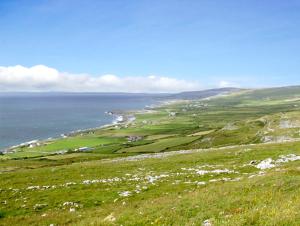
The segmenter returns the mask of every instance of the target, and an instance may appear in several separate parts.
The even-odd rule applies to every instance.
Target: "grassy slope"
[[[219,225],[237,225],[241,224],[278,225],[285,222],[289,225],[299,225],[299,190],[300,180],[297,162],[283,164],[274,169],[266,170],[264,176],[255,176],[249,180],[249,176],[258,174],[259,170],[252,166],[243,166],[253,160],[262,160],[269,157],[276,159],[283,154],[299,154],[300,143],[289,143],[280,145],[268,144],[238,148],[220,149],[184,154],[180,154],[158,159],[145,159],[138,161],[124,161],[115,162],[99,160],[60,166],[40,167],[33,169],[22,168],[1,175],[1,199],[7,203],[1,205],[5,217],[0,222],[4,225],[16,225],[21,219],[24,225],[36,225],[53,223],[78,225],[101,224],[106,225],[111,223],[103,220],[111,213],[116,219],[116,224],[137,225],[148,225],[152,222],[159,224],[168,224],[180,225],[203,221],[209,219]],[[211,170],[216,169],[223,169],[234,170],[234,173],[198,175],[193,171],[186,171],[181,168],[197,168],[201,166],[207,166],[201,169]],[[124,178],[121,182],[99,183],[84,185],[82,181],[89,180],[115,178]],[[28,190],[27,186],[56,186],[57,188],[41,190]],[[62,206],[66,202],[75,202],[79,204],[75,213],[69,211],[70,206]],[[229,181],[209,182],[209,180],[221,178],[241,178],[240,181]],[[149,174],[153,177],[163,175],[169,176],[159,179],[152,184],[148,178]],[[120,197],[119,192],[128,191],[133,193],[128,197]],[[47,204],[39,209],[34,209],[35,204]],[[137,186],[147,186],[136,194]],[[206,185],[195,185],[196,181],[206,182]],[[76,183],[75,185],[65,186],[68,182]],[[44,165],[49,164],[45,160]],[[12,185],[15,190],[11,190]]]
[[[137,119],[132,125],[94,131],[94,133],[85,133],[72,137],[69,148],[84,146],[95,146],[93,153],[74,153],[63,155],[52,155],[56,149],[65,148],[66,140],[58,140],[48,146],[43,146],[45,151],[39,149],[25,150],[1,158],[18,158],[0,161],[0,225],[86,225],[201,225],[204,220],[209,219],[215,225],[300,225],[299,203],[300,161],[279,164],[272,169],[260,170],[248,163],[256,159],[256,164],[267,158],[278,159],[280,155],[293,154],[300,155],[299,129],[300,113],[298,96],[300,90],[297,86],[292,88],[246,91],[230,96],[170,105],[159,108],[155,112],[137,115]],[[173,152],[171,156],[166,152],[154,154],[155,159],[138,153],[165,151],[166,150],[199,149],[190,153]],[[144,137],[142,141],[127,143],[125,135],[140,135]],[[262,143],[266,137],[270,137],[272,143]],[[169,111],[177,112],[176,117],[169,117]],[[205,175],[196,174],[200,170],[207,170]],[[228,172],[215,173],[212,170],[228,170]],[[289,126],[282,128],[283,121],[288,121]],[[121,192],[128,192],[129,196],[123,197]],[[34,151],[33,158],[23,159],[19,157],[31,157]],[[91,142],[79,143],[90,138]],[[73,205],[65,202],[77,202]],[[76,212],[69,212],[73,207]],[[221,148],[231,145],[234,147]]]

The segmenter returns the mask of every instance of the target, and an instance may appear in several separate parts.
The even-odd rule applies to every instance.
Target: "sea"
[[[116,116],[106,113],[109,112],[118,112],[131,111],[144,109],[145,107],[157,104],[164,99],[164,95],[111,93],[0,93],[0,150],[15,145],[32,140],[52,138],[58,137],[62,135],[76,130],[92,128],[110,124],[114,121]]]

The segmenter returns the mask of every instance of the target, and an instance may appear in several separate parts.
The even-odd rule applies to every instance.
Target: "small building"
[[[77,151],[82,152],[89,151],[90,151],[94,149],[95,148],[87,147],[81,147],[74,150]]]
[[[171,117],[175,117],[177,113],[175,112],[169,112],[169,116]]]
[[[56,152],[54,153],[56,154],[63,154],[67,153],[67,150],[60,150]]]

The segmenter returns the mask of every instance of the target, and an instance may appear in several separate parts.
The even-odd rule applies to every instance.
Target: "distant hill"
[[[221,105],[225,106],[232,105],[264,105],[271,104],[288,103],[292,103],[296,101],[300,100],[300,86],[287,86],[285,87],[264,88],[256,89],[249,89],[241,90],[241,92],[236,92],[233,98],[218,98],[211,101],[210,103],[216,105],[221,106]]]
[[[287,86],[285,87],[279,87],[271,88],[257,89],[253,90],[250,92],[243,95],[244,98],[252,99],[256,99],[256,100],[268,98],[269,99],[283,99],[287,98],[300,97],[300,86]]]
[[[236,88],[231,87],[229,88],[210,89],[206,90],[198,91],[193,91],[183,92],[175,94],[170,95],[167,97],[174,99],[182,99],[189,100],[205,98],[227,93],[236,92],[240,91],[242,89]]]

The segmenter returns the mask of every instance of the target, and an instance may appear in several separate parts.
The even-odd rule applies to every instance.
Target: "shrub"
[[[5,213],[4,212],[0,210],[0,219],[5,217]]]

